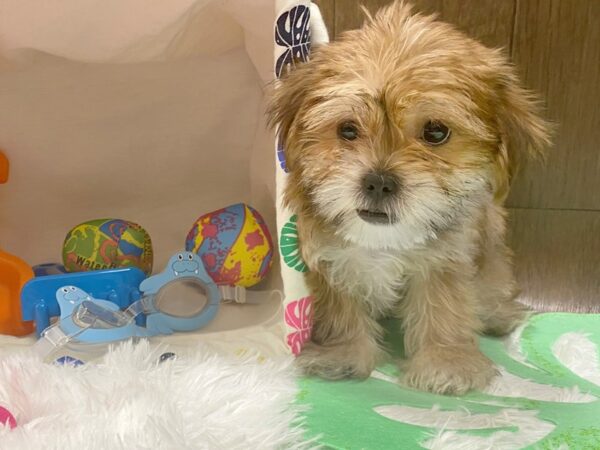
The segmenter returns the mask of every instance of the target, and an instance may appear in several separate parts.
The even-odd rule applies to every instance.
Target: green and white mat
[[[500,368],[501,374],[485,392],[474,392],[461,397],[446,397],[416,391],[397,385],[397,378],[400,374],[394,366],[380,367],[367,381],[347,381],[329,382],[317,379],[302,380],[301,402],[310,406],[307,418],[310,434],[327,448],[338,449],[494,449],[600,449],[600,358],[598,352],[600,341],[600,315],[586,315],[559,313],[534,315],[525,327],[506,339],[482,338],[480,347]],[[390,334],[389,339],[395,348],[402,348],[400,337]]]

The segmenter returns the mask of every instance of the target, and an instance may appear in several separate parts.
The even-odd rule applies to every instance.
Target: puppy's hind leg
[[[479,316],[483,324],[483,333],[495,336],[502,336],[510,333],[527,319],[530,311],[527,306],[515,300],[518,293],[508,249],[504,247],[485,255],[478,275],[475,280],[475,287],[478,300]]]
[[[526,321],[531,312],[527,306],[518,302],[513,299],[507,299],[505,300],[500,300],[494,304],[488,304],[487,309],[482,316],[482,320],[484,324],[484,333],[493,336],[503,336],[508,334],[515,330],[518,326]]]

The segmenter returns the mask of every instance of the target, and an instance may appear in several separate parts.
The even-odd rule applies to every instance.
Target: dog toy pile
[[[216,315],[221,301],[232,301],[240,303],[255,303],[260,301],[261,292],[246,293],[245,288],[262,281],[271,267],[273,247],[269,231],[259,213],[248,205],[238,204],[201,216],[195,223],[186,240],[186,246],[190,251],[179,252],[173,255],[162,272],[146,278],[152,266],[152,249],[150,237],[142,227],[131,222],[120,220],[94,220],[79,225],[68,232],[63,251],[65,270],[50,263],[37,268],[40,276],[26,283],[21,292],[23,318],[35,321],[37,333],[41,338],[36,345],[36,351],[46,359],[62,360],[71,356],[60,354],[68,347],[79,347],[83,344],[99,344],[137,337],[145,337],[199,329],[209,323]],[[59,315],[59,320],[50,327],[51,319]],[[59,274],[48,274],[46,269],[55,271]]]
[[[152,276],[153,252],[150,235],[142,226],[130,221],[115,219],[90,220],[77,225],[67,233],[62,250],[63,264],[46,263],[35,266],[35,272],[20,259],[0,251],[1,282],[7,285],[7,289],[0,289],[1,302],[9,306],[0,310],[0,333],[22,335],[31,333],[34,323],[37,335],[41,337],[36,346],[37,351],[46,358],[67,346],[112,342],[134,337],[146,337],[202,328],[216,316],[221,301],[257,303],[261,295],[257,292],[246,294],[245,287],[254,286],[265,278],[272,264],[273,248],[271,236],[263,218],[256,210],[246,204],[237,204],[200,216],[184,240],[187,251],[175,253],[161,273]],[[0,152],[0,183],[8,179],[8,160]],[[60,364],[83,363],[67,354],[53,359]],[[8,410],[1,409],[0,419],[7,417],[4,423],[12,423]],[[60,319],[51,326],[51,319],[57,315]]]

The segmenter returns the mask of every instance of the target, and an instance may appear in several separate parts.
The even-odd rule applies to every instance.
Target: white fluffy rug
[[[11,430],[0,425],[0,450],[15,450],[36,448],[70,450],[164,449],[173,450],[198,449],[302,449],[310,445],[304,441],[300,410],[294,403],[297,391],[291,357],[277,361],[252,358],[237,359],[218,356],[201,345],[193,355],[158,362],[163,349],[151,349],[144,341],[136,345],[126,344],[115,349],[98,364],[75,367],[48,365],[25,355],[4,356],[0,362],[0,406],[6,406],[15,416],[19,426]]]

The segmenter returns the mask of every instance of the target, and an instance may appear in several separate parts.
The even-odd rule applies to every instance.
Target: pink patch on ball
[[[255,232],[250,233],[249,232],[245,238],[245,242],[247,246],[247,250],[250,251],[254,249],[254,248],[258,246],[262,246],[264,244],[264,240],[260,230],[256,230]]]
[[[17,424],[15,419],[13,415],[5,408],[4,407],[0,407],[0,424],[8,425],[11,429],[15,428]]]
[[[212,270],[215,266],[217,262],[217,259],[214,253],[207,253],[202,256],[202,258],[204,263],[206,267],[210,270]]]
[[[202,236],[205,238],[216,238],[218,234],[218,229],[217,225],[210,223],[209,224],[205,224],[202,229]]]

